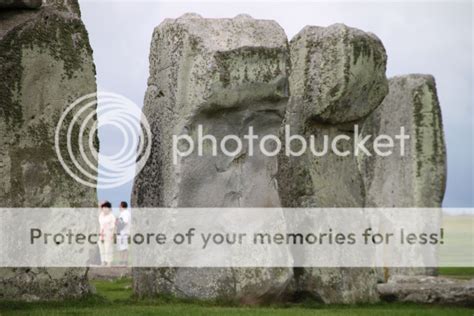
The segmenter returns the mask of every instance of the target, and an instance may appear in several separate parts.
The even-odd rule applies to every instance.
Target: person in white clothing
[[[120,204],[120,214],[117,221],[118,244],[119,258],[120,264],[125,266],[128,265],[128,252],[130,231],[131,221],[131,213],[128,207],[127,202],[123,201]]]
[[[102,203],[100,208],[101,210],[99,217],[100,232],[99,237],[99,248],[101,260],[102,265],[107,266],[111,266],[113,259],[113,254],[114,250],[113,248],[115,228],[115,224],[116,220],[114,215],[112,213],[112,206],[110,202],[106,201],[107,202]]]

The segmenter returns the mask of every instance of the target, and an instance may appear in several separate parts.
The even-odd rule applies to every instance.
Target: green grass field
[[[462,268],[456,267],[440,267],[438,271],[439,275],[458,279],[470,279],[474,278],[474,267],[466,267]]]
[[[97,290],[97,294],[81,301],[70,302],[38,303],[11,303],[4,302],[0,303],[0,315],[87,315],[109,316],[136,315],[264,315],[320,315],[324,316],[353,315],[385,315],[389,316],[430,315],[459,315],[474,316],[474,309],[455,307],[431,306],[411,304],[389,303],[381,303],[370,305],[346,306],[330,306],[311,303],[258,307],[241,307],[220,305],[212,302],[193,302],[162,298],[151,300],[136,300],[132,298],[131,279],[121,279],[113,281],[92,281]],[[474,273],[474,268],[441,269],[441,273],[462,278],[473,277]]]
[[[281,316],[292,315],[329,315],[333,316],[346,315],[353,315],[357,316],[362,315],[410,316],[439,315],[460,315],[473,316],[473,310],[458,308],[450,308],[415,306],[405,305],[377,305],[365,307],[327,307],[318,309],[314,308],[295,307],[287,308],[277,308],[261,307],[257,308],[215,307],[203,307],[190,304],[153,304],[143,305],[110,303],[106,305],[81,306],[57,307],[40,307],[33,309],[28,309],[4,311],[1,315],[89,315],[117,316],[142,315],[238,315],[270,315]]]

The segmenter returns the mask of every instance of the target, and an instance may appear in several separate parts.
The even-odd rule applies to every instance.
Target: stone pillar
[[[397,152],[390,156],[382,157],[371,152],[372,156],[364,156],[360,163],[365,186],[367,207],[431,207],[440,208],[443,200],[446,183],[446,153],[440,106],[437,95],[434,77],[428,75],[412,74],[389,79],[389,93],[380,106],[366,120],[362,131],[362,135],[388,135],[394,137],[402,132],[400,128],[404,128],[404,133],[410,137],[405,143],[404,153]],[[435,274],[437,269],[429,268],[386,268],[383,273],[383,279],[387,280],[391,275],[402,274],[408,275],[425,274]]]
[[[339,24],[326,27],[307,26],[290,41],[290,49],[292,69],[289,81],[291,95],[285,117],[284,124],[289,126],[292,135],[296,134],[304,136],[307,140],[314,136],[316,151],[322,151],[324,147],[324,135],[328,135],[328,152],[320,157],[314,156],[309,149],[300,157],[287,157],[283,149],[279,157],[279,167],[278,180],[280,197],[283,207],[363,207],[365,203],[365,189],[353,147],[354,125],[359,124],[381,103],[388,90],[388,86],[385,74],[386,64],[386,53],[380,40],[375,35]],[[344,268],[295,268],[295,278],[289,290],[294,295],[308,295],[327,303],[352,303],[373,301],[377,299],[376,286],[376,272],[372,269]],[[339,142],[338,150],[351,152],[346,156],[336,155],[331,149],[331,141],[338,135],[344,135],[349,141]],[[300,149],[291,147],[295,151]]]
[[[0,207],[95,207],[97,203],[96,190],[81,185],[68,175],[59,162],[54,149],[54,132],[60,116],[70,103],[79,97],[96,91],[95,70],[87,32],[80,18],[79,6],[76,0],[60,1],[48,1],[38,10],[25,11],[9,10],[0,12],[0,96],[0,180]],[[24,300],[77,298],[89,293],[86,268],[67,268],[61,269],[39,268],[1,268],[0,273],[0,299],[15,299]],[[29,4],[35,1],[22,1]]]
[[[188,135],[197,142],[198,129],[201,124],[204,134],[214,135],[219,142],[226,135],[237,135],[241,138],[252,126],[256,135],[262,136],[270,134],[277,135],[288,99],[288,79],[289,59],[287,38],[282,28],[274,21],[256,20],[243,14],[231,19],[206,19],[194,14],[187,14],[177,19],[167,19],[155,29],[151,45],[150,58],[150,74],[145,100],[144,112],[150,123],[153,135],[152,152],[146,165],[135,181],[132,205],[142,207],[280,207],[275,177],[277,170],[277,159],[264,156],[255,145],[255,154],[249,156],[249,148],[245,147],[240,155],[229,157],[218,148],[218,156],[212,156],[212,144],[208,142],[201,157],[195,152],[188,157],[181,157],[173,162],[172,135]],[[134,291],[139,297],[161,294],[170,294],[182,297],[205,299],[229,299],[251,304],[276,297],[282,292],[292,275],[291,268],[180,268],[150,269],[136,268],[134,272]]]
[[[435,80],[431,75],[424,75],[414,74],[391,78],[389,82],[389,93],[380,106],[365,121],[362,134],[387,135],[394,137],[399,134],[402,127],[410,138],[405,141],[406,145],[403,157],[399,154],[382,157],[376,155],[366,156],[361,161],[361,169],[365,184],[368,207],[440,207],[444,196],[446,181],[446,153],[440,105],[437,96]]]

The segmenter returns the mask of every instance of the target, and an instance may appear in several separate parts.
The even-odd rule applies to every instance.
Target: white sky
[[[448,185],[444,206],[451,207],[473,207],[474,178],[473,161],[474,156],[473,103],[472,93],[473,85],[473,35],[472,26],[473,6],[471,1],[402,1],[392,2],[382,1],[319,2],[304,1],[248,1],[244,2],[218,1],[211,2],[193,1],[104,1],[80,0],[82,16],[88,30],[94,53],[99,88],[122,94],[142,106],[148,75],[148,58],[150,41],[153,30],[164,18],[175,18],[187,12],[195,12],[211,18],[233,17],[241,13],[247,13],[255,18],[276,20],[285,30],[289,39],[306,25],[326,26],[335,23],[341,23],[375,33],[384,43],[388,56],[387,76],[414,73],[427,73],[435,76],[442,110],[448,153]],[[115,203],[129,199],[130,184],[113,190],[99,190],[99,199],[108,199]],[[100,132],[102,149],[112,150],[120,144],[110,135]]]

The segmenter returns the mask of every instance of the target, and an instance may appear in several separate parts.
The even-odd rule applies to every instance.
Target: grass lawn
[[[380,315],[393,316],[398,315],[402,316],[419,315],[460,315],[473,316],[473,310],[457,308],[426,307],[420,306],[390,305],[385,305],[365,307],[327,307],[318,309],[312,308],[293,307],[289,308],[271,308],[257,307],[259,308],[205,307],[188,304],[177,304],[143,305],[111,303],[107,305],[87,306],[78,307],[76,306],[64,307],[40,307],[33,309],[14,310],[1,312],[1,315],[83,315],[123,316],[136,315],[228,315],[273,315],[277,316],[290,315],[330,315],[334,316],[345,315]]]
[[[71,302],[37,303],[0,303],[0,316],[15,315],[98,315],[104,316],[139,315],[274,315],[328,315],[332,316],[345,315],[382,315],[393,316],[398,315],[402,316],[417,315],[459,315],[474,316],[474,309],[453,307],[429,306],[412,304],[382,303],[371,305],[349,306],[327,306],[312,303],[261,307],[244,307],[220,306],[215,303],[202,303],[179,301],[173,299],[135,300],[130,298],[132,293],[130,278],[112,281],[93,281],[98,294],[81,301]]]
[[[439,275],[448,277],[452,278],[463,279],[470,279],[474,278],[474,267],[440,267],[438,271]]]

